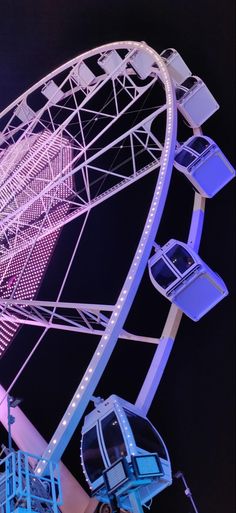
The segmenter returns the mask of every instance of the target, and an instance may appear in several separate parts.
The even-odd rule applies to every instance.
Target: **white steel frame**
[[[60,198],[60,187],[68,176],[74,176],[79,173],[83,183],[83,190],[79,193],[74,189],[68,202],[71,208],[63,220],[54,224],[44,218],[41,226],[35,226],[34,243],[78,216],[83,215],[84,221],[75,251],[80,241],[90,210],[98,204],[152,171],[158,167],[157,180],[149,211],[137,249],[115,305],[65,303],[60,300],[67,273],[56,301],[16,300],[13,293],[10,299],[1,299],[0,304],[2,319],[27,324],[50,328],[101,335],[97,348],[72,399],[43,455],[46,461],[35,469],[40,476],[47,472],[47,461],[58,461],[76,428],[109,360],[118,338],[129,339],[157,344],[157,350],[136,403],[146,414],[158,386],[175,338],[182,314],[175,306],[171,306],[163,331],[159,339],[130,334],[123,329],[124,324],[142,277],[159,227],[167,196],[172,170],[176,145],[177,115],[175,89],[165,64],[161,57],[145,43],[126,41],[101,46],[74,59],[50,74],[3,111],[1,118],[7,120],[0,139],[10,148],[3,153],[2,162],[6,161],[5,185],[13,181],[13,175],[8,176],[6,171],[15,167],[20,183],[22,162],[17,160],[17,146],[19,152],[36,129],[49,130],[49,135],[40,151],[30,155],[29,165],[33,171],[39,161],[46,157],[50,166],[50,145],[67,136],[73,149],[73,160],[62,171],[61,175],[44,185],[43,191],[36,195],[33,190],[25,204],[12,210],[5,208],[6,194],[0,196],[3,206],[0,222],[0,233],[5,238],[10,231],[18,243],[2,251],[1,262],[7,262],[26,247],[32,247],[32,239],[24,237],[25,227],[22,221],[22,213],[38,200]],[[157,80],[164,86],[166,101],[110,142],[89,156],[89,152],[99,140]],[[81,88],[73,77],[78,66],[88,62],[91,57],[99,57],[114,50],[123,52],[122,62],[109,73],[95,76],[91,84]],[[95,161],[106,152],[123,144],[127,139],[131,148],[130,175],[121,173],[122,162],[115,171],[101,168]],[[205,200],[196,192],[188,242],[197,250],[200,242],[204,212]],[[54,94],[37,113],[28,106],[27,100],[34,93],[40,92],[49,82],[66,71],[66,76]],[[112,84],[115,113],[93,111],[85,106],[97,93],[102,94],[102,89],[108,82]],[[149,76],[142,87],[136,85],[134,78],[135,73],[129,62],[136,51],[141,51],[152,60]],[[86,142],[88,123],[83,121],[83,114],[106,120],[106,126],[96,134],[91,141]],[[109,184],[105,191],[92,196],[91,171],[103,174],[106,179],[116,180],[113,185]],[[151,123],[164,112],[166,116],[165,140],[160,142],[151,130]],[[140,169],[136,169],[136,156],[139,151],[145,151],[150,155],[149,163]],[[117,81],[129,97],[129,101],[123,108],[119,107],[119,96],[116,88]],[[80,140],[69,131],[69,127],[75,116],[80,128]],[[58,126],[54,114],[57,104],[65,117]],[[59,105],[61,101],[68,97],[73,98],[74,108]],[[74,311],[73,321],[62,312],[68,307]],[[79,106],[76,96],[78,92],[83,97]],[[20,124],[15,122],[16,114],[22,118]],[[68,270],[72,264],[74,252]],[[138,140],[138,146],[133,142]]]

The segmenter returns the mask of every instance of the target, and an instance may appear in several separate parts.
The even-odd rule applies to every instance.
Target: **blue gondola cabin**
[[[202,136],[192,136],[178,148],[175,157],[175,167],[187,177],[197,191],[203,196],[208,198],[212,197],[226,185],[231,179],[235,177],[235,171],[223,153],[213,140],[208,137],[200,135]]]
[[[155,288],[163,295],[173,303],[177,305],[187,316],[196,322],[200,319],[229,293],[222,279],[215,273],[203,262],[199,256],[188,244],[172,239],[161,248],[159,248],[149,261],[149,272],[150,278]]]
[[[191,72],[179,53],[173,48],[170,48],[166,49],[160,54],[164,61],[172,78],[176,84],[180,84],[190,76],[191,76]]]
[[[199,127],[219,109],[219,105],[203,81],[198,76],[190,76],[179,85],[176,89],[177,108],[191,128],[195,128]]]
[[[86,416],[84,425],[82,429],[81,458],[84,474],[94,496],[101,502],[110,503],[110,494],[115,494],[118,501],[118,506],[128,510],[132,509],[129,500],[129,491],[138,489],[141,503],[145,504],[153,497],[159,493],[172,482],[170,461],[166,447],[161,437],[151,423],[138,408],[115,395],[111,395],[107,400],[100,402],[90,414]]]

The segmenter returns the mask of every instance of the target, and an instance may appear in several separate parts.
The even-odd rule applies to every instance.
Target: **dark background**
[[[213,0],[185,1],[127,1],[63,0],[16,1],[5,0],[1,5],[0,34],[0,106],[4,107],[50,71],[84,51],[105,43],[123,39],[143,40],[159,52],[168,47],[174,47],[179,51],[192,71],[204,80],[222,108],[204,126],[204,132],[215,140],[235,167],[235,61],[234,2],[230,0],[217,3]],[[197,324],[184,317],[168,365],[149,414],[150,419],[163,436],[169,451],[174,471],[183,470],[199,509],[199,513],[234,513],[234,397],[235,287],[235,186],[231,183],[207,204],[205,222],[200,254],[205,261],[222,276],[231,294]],[[124,278],[144,221],[154,182],[153,176],[135,185],[132,192],[124,191],[119,199],[109,200],[105,207],[99,207],[91,218],[88,235],[81,258],[70,279],[63,298],[78,301],[114,301]],[[46,439],[51,437],[82,375],[96,345],[96,340],[50,331],[12,392],[24,398],[22,408]],[[96,393],[105,397],[115,392],[134,403],[154,350],[151,346],[120,341]],[[146,274],[127,322],[127,329],[153,336],[159,336],[169,305],[151,286]],[[172,237],[186,240],[192,197],[191,189],[181,176],[174,175],[158,240],[162,244]],[[5,388],[9,385],[40,332],[30,328],[23,328],[0,364],[0,379]],[[45,298],[54,297],[63,268],[76,235],[76,221],[63,233],[39,297]],[[155,499],[151,511],[158,513],[192,513],[179,481]],[[80,438],[79,427],[64,455],[65,462],[78,479],[82,480],[79,455]],[[2,427],[0,433],[2,443],[6,441],[6,435]]]

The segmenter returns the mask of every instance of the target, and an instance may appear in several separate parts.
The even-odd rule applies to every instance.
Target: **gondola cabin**
[[[213,140],[205,136],[192,136],[184,143],[178,149],[175,156],[175,167],[186,176],[201,195],[208,198],[212,197],[226,185],[231,179],[235,177],[235,171],[223,153]]]
[[[122,65],[122,59],[116,50],[112,50],[108,52],[107,52],[101,56],[98,60],[98,63],[101,68],[107,73],[113,73],[116,68]]]
[[[138,488],[142,505],[146,503],[153,497],[159,493],[172,482],[170,461],[166,447],[161,437],[151,423],[137,407],[115,395],[111,395],[108,399],[99,403],[96,407],[86,418],[82,429],[81,458],[83,470],[93,494],[101,502],[108,503],[110,494],[115,494],[118,500],[119,507],[130,510],[132,509],[129,500],[129,492]]]
[[[150,74],[155,60],[151,54],[146,51],[142,50],[136,50],[130,58],[129,63],[132,67],[141,80],[145,80]],[[122,67],[123,60],[119,54],[115,49],[104,54],[98,59],[98,63],[101,68],[107,73],[113,73],[117,71],[118,75],[124,67],[124,63]]]
[[[130,64],[141,80],[145,80],[150,74],[155,60],[151,54],[143,50],[136,50],[130,59]]]
[[[150,278],[155,288],[163,295],[173,303],[177,305],[185,314],[193,320],[197,321],[203,316],[228,294],[227,289],[222,279],[215,273],[204,263],[196,252],[188,245],[188,244],[172,239],[156,252],[149,260],[149,272]]]
[[[190,126],[190,127],[195,128],[200,127],[219,107],[219,106],[215,99],[203,81],[198,77],[194,76],[190,76],[179,85],[176,89],[177,106],[179,111]]]
[[[187,66],[179,53],[173,48],[169,48],[167,49],[166,49],[160,54],[164,61],[172,78],[176,84],[180,84],[191,75],[191,71],[190,70]]]

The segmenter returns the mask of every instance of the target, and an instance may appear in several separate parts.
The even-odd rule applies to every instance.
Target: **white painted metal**
[[[173,48],[169,48],[165,50],[160,54],[165,61],[169,72],[172,78],[176,84],[180,84],[187,78],[192,74],[190,70],[184,61],[179,53]]]
[[[113,312],[115,305],[108,305],[72,303],[55,301],[21,300],[7,299],[0,299],[0,307],[2,307],[1,318],[2,320],[11,322],[13,319],[18,325],[24,324],[66,331],[71,331],[80,333],[86,333],[90,335],[102,335],[109,321],[109,317],[101,312]],[[125,330],[121,330],[118,338],[149,343],[158,344],[159,339],[130,333]],[[63,313],[63,309],[70,309],[73,313],[73,319],[67,315]],[[7,306],[5,313],[3,308]]]
[[[29,264],[41,243],[51,248],[57,237],[59,228],[81,215],[84,222],[78,237],[79,241],[91,209],[159,167],[163,145],[163,141],[157,141],[151,130],[151,123],[166,110],[166,105],[154,105],[137,120],[136,103],[140,98],[144,98],[159,80],[160,68],[150,69],[149,78],[141,85],[136,83],[136,74],[130,63],[137,48],[143,48],[142,44],[124,42],[103,46],[76,58],[46,77],[23,95],[0,114],[1,131],[0,178],[0,288],[12,274],[13,285],[4,290],[3,299],[33,298],[33,288],[30,294],[22,294],[22,282],[29,271]],[[0,338],[0,356],[7,347],[9,338],[16,332],[18,309],[6,309],[6,304],[2,310],[2,339]],[[107,167],[101,164],[100,157],[115,151],[117,155],[115,162]],[[105,70],[101,68],[101,73],[92,71],[91,58],[95,58],[97,62],[106,63]],[[25,317],[22,307],[19,322],[37,323],[37,315]],[[111,131],[128,111],[129,115],[123,129]],[[141,153],[144,157],[142,164],[137,161]],[[45,326],[40,313],[40,325]],[[20,262],[21,272],[17,267],[16,262]],[[146,59],[150,60],[150,53],[146,53]],[[102,103],[99,99],[104,96]]]
[[[41,455],[47,446],[47,442],[40,434],[22,411],[18,405],[14,410],[15,423],[11,426],[12,436],[16,444],[22,451],[31,453],[33,447],[36,454]],[[64,464],[61,461],[60,466],[60,472],[63,494],[63,506],[60,507],[62,513],[82,513],[88,506],[90,502],[90,498]],[[7,430],[8,423],[7,414],[8,416],[7,407],[7,403],[6,401],[1,405],[0,412],[0,420]],[[6,393],[3,387],[0,384],[0,403],[4,397]],[[34,466],[34,461],[31,462]]]
[[[196,84],[192,87],[188,88],[180,84],[180,89],[182,89],[185,93],[178,102],[178,108],[180,112],[186,120],[189,125],[194,129],[199,127],[208,119],[219,109],[219,105],[210,91],[207,87],[205,83],[198,77],[193,76],[196,80]]]
[[[34,243],[78,216],[89,212],[92,208],[158,167],[157,183],[145,226],[132,263],[115,306],[74,304],[78,317],[73,323],[62,311],[67,306],[60,302],[60,293],[57,302],[19,301],[12,296],[9,300],[2,300],[0,304],[5,319],[13,318],[15,322],[34,324],[46,327],[58,327],[57,321],[64,322],[63,329],[93,332],[95,320],[98,334],[103,329],[103,334],[93,357],[58,427],[44,453],[44,458],[59,460],[100,378],[119,337],[158,343],[159,339],[135,336],[124,331],[123,326],[143,274],[161,218],[165,203],[172,169],[176,139],[176,115],[175,94],[169,73],[161,57],[145,43],[120,42],[103,46],[74,59],[46,77],[2,113],[2,118],[8,118],[0,139],[6,142],[5,150],[0,156],[3,171],[2,175],[5,188],[0,196],[3,206],[3,212],[0,219],[1,236],[9,241],[8,231],[10,230],[16,242],[10,248],[2,247],[2,262],[8,262],[23,249],[33,246],[30,237],[25,236],[27,224],[21,216],[38,201],[49,199],[49,207],[45,209],[45,216],[40,226],[35,226]],[[60,174],[50,181],[46,181],[38,192],[28,189],[29,195],[23,206],[18,204],[8,209],[7,200],[9,193],[14,187],[13,175],[9,177],[8,169],[15,169],[14,178],[23,188],[24,180],[22,170],[26,164],[33,171],[46,160],[50,167],[50,152],[63,141],[67,141],[74,156]],[[138,405],[147,412],[169,356],[182,314],[172,305],[150,370],[137,400]],[[117,120],[159,80],[163,82],[167,101],[110,141],[103,148],[99,146],[99,139],[110,131]],[[107,151],[123,145],[127,138],[130,149],[129,164],[131,169],[128,175],[123,170],[127,160],[126,156],[114,169],[104,169],[96,160]],[[203,199],[195,195],[194,209],[188,242],[196,249],[200,241],[204,207]],[[88,102],[96,96],[110,80],[112,84],[112,99],[101,109],[92,109]],[[50,203],[56,199],[70,205],[71,209],[62,221],[52,222],[50,218]],[[152,121],[164,112],[166,113],[166,128],[165,141],[159,141],[151,130]],[[27,100],[34,91],[41,93],[46,91],[48,100],[44,107],[33,114]],[[71,197],[61,198],[60,188],[63,184],[69,189],[65,178],[79,176],[83,185],[80,191],[71,185]],[[102,193],[93,195],[93,185],[91,174],[95,171],[108,180],[108,185]],[[40,124],[42,132],[48,132],[41,147],[32,152],[33,143],[36,138],[34,130]],[[94,125],[98,119],[104,121],[105,127],[94,133],[91,139],[86,139],[91,118]],[[95,56],[101,63],[103,71],[98,77],[89,67],[89,59]],[[146,151],[149,160],[145,166],[138,168],[136,159],[137,151]],[[129,100],[125,106],[120,107],[117,86],[126,92]],[[70,124],[75,118],[81,133],[81,138],[70,132]],[[64,114],[60,127],[53,116],[52,107]],[[143,87],[137,86],[134,79],[136,72],[148,81]],[[35,470],[40,474],[46,473],[46,466],[41,465]],[[74,102],[73,109],[62,102],[70,98]],[[57,76],[64,73],[62,82],[55,87]],[[21,122],[19,129],[14,123],[16,112]],[[125,52],[121,60],[117,56],[120,50]],[[96,144],[96,152],[89,156],[89,152]],[[142,75],[142,59],[145,64]],[[80,93],[80,104],[77,98]],[[22,134],[18,139],[20,129]]]
[[[143,384],[141,388],[135,404],[141,409],[146,416],[147,414],[157,390],[171,352],[183,313],[176,305],[172,304],[163,329],[158,346],[156,350]],[[188,238],[188,243],[197,251],[198,251],[200,243],[203,225],[205,206],[205,198],[196,193],[195,192],[192,216]]]
[[[172,83],[162,59],[145,44],[130,43],[128,57],[121,61],[114,52],[113,47],[104,55],[103,51],[98,52],[104,68],[111,76],[119,77],[117,70],[122,67],[124,74],[124,62],[131,61],[132,67],[137,69],[140,77],[143,60],[145,77],[152,76],[150,84],[160,76],[166,90],[166,104],[157,109],[113,141],[105,149],[98,149],[96,157],[128,138],[131,149],[131,159],[132,174],[127,178],[116,169],[109,171],[93,164],[95,157],[87,158],[87,151],[102,133],[97,134],[85,147],[85,135],[82,136],[84,147],[74,137],[70,145],[77,154],[56,179],[46,183],[37,195],[31,195],[23,207],[23,211],[33,207],[35,202],[54,193],[58,196],[58,189],[65,181],[65,176],[71,176],[80,171],[83,180],[85,195],[83,196],[73,189],[73,200],[66,199],[74,209],[72,218],[91,209],[96,204],[115,193],[155,167],[161,164],[156,188],[149,213],[139,245],[118,301],[112,308],[105,305],[73,305],[77,313],[77,319],[72,321],[61,313],[61,309],[66,306],[59,301],[46,303],[31,300],[29,304],[12,298],[2,301],[3,318],[45,327],[51,327],[97,334],[103,330],[102,339],[92,360],[46,452],[45,457],[59,457],[77,424],[109,358],[118,337],[146,341],[159,341],[127,334],[122,327],[130,307],[152,246],[164,206],[172,167],[176,133],[176,121],[175,98]],[[50,165],[50,150],[64,138],[74,113],[69,112],[67,122],[63,122],[61,128],[53,126],[54,131],[46,136],[40,150],[36,148],[36,153],[29,157],[31,169],[39,165],[48,153],[48,165]],[[109,188],[103,194],[92,199],[89,178],[89,164],[91,169],[118,178],[118,184]],[[82,67],[87,79],[87,89],[82,101],[82,108],[77,105],[75,109],[82,129],[81,112],[91,113],[90,109],[85,107],[88,101],[107,80],[107,76],[95,77],[89,74],[87,68]],[[45,79],[43,91],[48,96],[47,111],[51,105],[62,99],[63,84],[58,90],[52,75]],[[157,139],[151,131],[151,122],[165,110],[167,117],[167,122],[165,144]],[[136,169],[134,140],[147,150],[152,159],[151,163],[140,170]],[[122,85],[129,89],[130,99],[129,105],[133,105],[138,96],[146,90],[147,86],[143,87],[141,92],[132,81],[130,70],[124,78],[128,83],[121,80]],[[12,212],[7,212],[1,221],[4,232],[15,223],[19,231],[19,218],[22,206]],[[113,87],[115,103],[115,115],[106,111],[107,124],[103,132],[110,129],[115,119],[121,117],[123,111],[119,111],[117,96]],[[161,369],[161,361],[166,362],[171,349],[170,344],[163,342],[163,335],[157,356],[162,355],[157,369]],[[37,233],[36,238],[42,237],[66,223],[69,219],[63,219],[62,224],[49,223],[43,233]],[[172,332],[180,313],[175,312],[173,321],[173,308],[166,324]],[[12,255],[31,244],[29,240],[23,241],[11,248]],[[70,70],[69,75],[73,78],[83,64],[77,62]],[[78,88],[79,80],[70,80],[71,94],[75,95],[74,89]],[[161,151],[156,159],[153,150],[153,145]],[[24,131],[33,131],[32,120]],[[42,113],[36,113],[37,124],[42,117]],[[110,317],[103,316],[102,309],[106,312],[111,311]],[[92,115],[99,116],[101,111],[93,111]],[[24,161],[17,171],[19,178]],[[9,126],[3,136],[9,137]],[[9,259],[9,249],[3,257]],[[41,91],[42,82],[35,87]],[[25,144],[21,135],[19,145]],[[78,165],[78,158],[83,157],[82,163]],[[152,61],[159,66],[152,69]],[[39,473],[46,470],[42,468],[37,468]],[[27,100],[20,98],[20,104]],[[99,329],[94,329],[94,321]],[[145,64],[145,51],[148,57]],[[139,52],[135,51],[138,45]]]
[[[167,104],[154,106],[137,122],[135,109],[131,122],[124,125],[129,129],[114,132],[115,136],[107,143],[102,142],[99,148],[99,142],[104,134],[110,133],[113,125],[143,96],[158,82],[161,73],[160,66],[152,69],[155,58],[155,52],[142,43],[121,43],[101,47],[76,58],[49,75],[29,90],[1,114],[0,119],[6,122],[1,134],[1,140],[4,141],[0,164],[2,171],[0,178],[1,183],[0,202],[1,206],[0,227],[1,259],[1,284],[7,278],[9,270],[15,269],[14,258],[22,259],[22,269],[9,293],[3,294],[3,299],[21,299],[22,295],[18,291],[32,254],[40,241],[44,239],[78,216],[86,216],[81,233],[87,220],[90,210],[100,203],[160,166],[163,147],[163,141],[159,141],[152,132],[151,127],[153,121],[167,109]],[[53,311],[29,308],[11,303],[10,307],[2,303],[3,330],[7,330],[6,323],[11,321],[13,333],[18,322],[36,325],[72,329],[82,329],[81,324],[68,319],[64,322],[56,311],[60,305],[54,306]],[[117,148],[117,155],[122,153],[121,149],[124,144],[129,148],[129,153],[116,160],[116,165],[106,169],[96,162],[100,157]],[[70,156],[56,173],[54,168],[50,176],[42,176],[41,170],[47,167],[50,171],[52,159],[60,158],[62,147]],[[138,67],[145,66],[145,83],[136,85],[134,61]],[[91,57],[95,57],[107,73],[95,74],[91,71]],[[31,107],[32,95],[42,101],[43,96],[47,100],[42,108],[34,112]],[[109,83],[110,85],[109,97],[100,106],[99,99],[104,87]],[[138,165],[137,158],[140,153],[145,155],[145,165]],[[53,211],[59,205],[63,213],[55,218]],[[121,105],[119,97],[120,92],[126,93],[126,100]],[[105,126],[96,128],[96,123],[99,119],[105,121]],[[92,123],[93,132],[92,138],[87,131]],[[93,189],[95,184],[99,185],[98,192],[94,194]],[[79,175],[80,190],[74,180]],[[41,217],[28,214],[34,211],[39,213]],[[104,191],[100,192],[100,184],[105,184]],[[53,321],[60,318],[60,326]],[[92,109],[89,102],[95,99]],[[162,181],[159,176],[159,187]],[[88,120],[83,116],[90,116]],[[22,122],[19,127],[19,118]],[[160,58],[159,62],[164,66]]]
[[[57,459],[64,449],[78,422],[81,417],[94,389],[101,376],[115,345],[117,339],[120,335],[124,322],[130,308],[144,270],[161,217],[163,211],[172,169],[176,134],[176,111],[174,90],[165,66],[162,60],[153,50],[143,43],[130,43],[126,46],[130,49],[126,60],[130,59],[137,48],[147,52],[148,60],[152,59],[158,67],[154,68],[156,76],[151,69],[151,84],[160,77],[164,85],[166,94],[166,104],[162,107],[157,109],[158,114],[166,110],[166,135],[164,145],[160,140],[159,145],[160,150],[159,157],[155,164],[160,166],[155,192],[143,233],[130,269],[117,302],[110,317],[98,347],[82,380],[67,410],[46,451],[50,458]],[[156,116],[152,113],[134,127],[125,133],[125,137],[129,136],[132,149],[132,158],[130,162],[134,163],[135,152],[134,139],[138,131],[145,135],[145,146],[153,158],[153,141],[150,131],[145,130],[150,128],[150,123]],[[137,96],[143,93],[147,86],[142,87],[140,91],[130,80],[130,75],[128,75],[128,83],[126,86],[129,92],[131,106]],[[124,43],[102,48],[111,50],[124,47]],[[122,142],[124,138],[123,134],[115,140],[115,144]],[[107,123],[110,128],[114,120],[111,115]],[[41,466],[36,470],[39,474],[47,470]],[[136,178],[138,170],[133,167],[133,174]],[[51,189],[48,184],[45,188],[45,193]],[[79,147],[79,156],[85,154]],[[122,86],[127,83],[122,79]],[[92,93],[88,91],[87,96]],[[139,136],[142,142],[143,137]],[[149,141],[152,142],[149,148]],[[126,181],[123,175],[121,178]],[[118,73],[116,69],[113,73]],[[120,115],[119,109],[117,115]],[[100,83],[97,88],[101,87]]]

